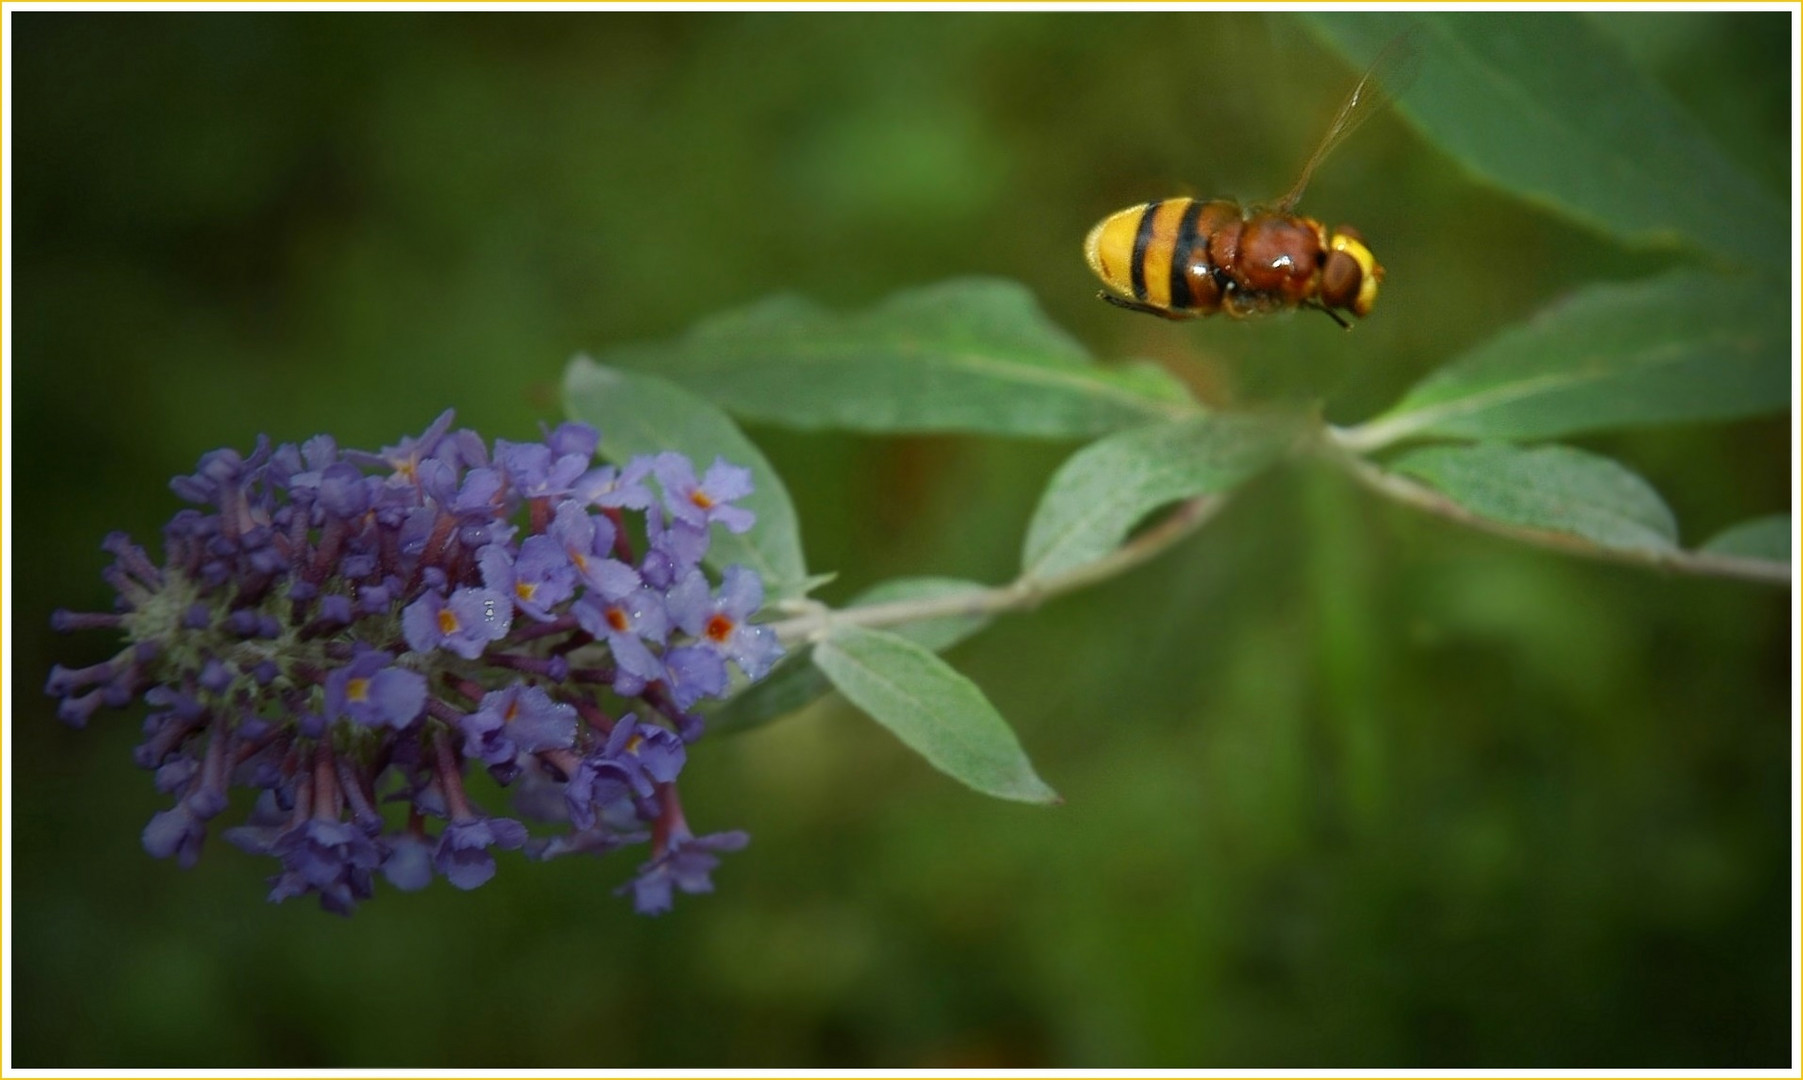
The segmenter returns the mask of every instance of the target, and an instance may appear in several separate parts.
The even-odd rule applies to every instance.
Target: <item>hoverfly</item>
[[[1125,208],[1104,218],[1088,234],[1084,247],[1087,263],[1107,288],[1099,297],[1118,306],[1174,320],[1198,318],[1222,311],[1235,318],[1301,306],[1323,311],[1343,327],[1351,328],[1336,308],[1361,318],[1372,310],[1384,272],[1358,232],[1345,224],[1330,231],[1317,220],[1292,213],[1315,171],[1331,152],[1368,118],[1384,106],[1411,81],[1419,56],[1412,32],[1391,41],[1351,91],[1289,192],[1273,203],[1242,206],[1234,201],[1175,197]]]

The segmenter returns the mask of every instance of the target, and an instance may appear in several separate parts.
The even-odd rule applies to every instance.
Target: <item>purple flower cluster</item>
[[[248,822],[223,833],[236,846],[281,860],[270,900],[310,893],[339,914],[372,895],[377,873],[399,890],[420,889],[438,874],[460,889],[476,888],[495,875],[494,849],[521,849],[539,859],[650,842],[650,858],[626,887],[644,914],[668,910],[674,891],[709,892],[717,853],[745,846],[744,832],[692,835],[675,784],[702,726],[696,703],[728,692],[730,664],[757,680],[782,653],[772,631],[751,621],[764,599],[756,573],[730,565],[715,586],[702,566],[714,524],[738,533],[751,527],[749,471],[718,460],[699,478],[687,457],[668,452],[597,465],[598,432],[583,423],[563,423],[538,442],[487,444],[445,413],[422,434],[376,454],[339,449],[332,439],[209,453],[171,488],[199,508],[179,511],[165,528],[163,566],[120,533],[102,545],[116,560],[103,574],[119,596],[114,614],[56,612],[57,629],[113,628],[127,643],[111,660],[82,669],[53,668],[47,685],[65,722],[81,727],[101,705],[122,708],[141,698],[150,708],[136,760],[175,801],[144,828],[145,850],[190,867],[235,784],[258,792]],[[536,838],[517,820],[484,814],[465,791],[466,770],[478,766],[514,791],[519,812],[563,826]]]

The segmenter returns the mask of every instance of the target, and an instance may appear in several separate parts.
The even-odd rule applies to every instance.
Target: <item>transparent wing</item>
[[[1418,27],[1393,38],[1379,54],[1345,100],[1316,149],[1305,165],[1292,188],[1274,205],[1279,212],[1289,213],[1300,199],[1314,172],[1327,157],[1370,116],[1380,111],[1408,88],[1419,69],[1423,31]]]

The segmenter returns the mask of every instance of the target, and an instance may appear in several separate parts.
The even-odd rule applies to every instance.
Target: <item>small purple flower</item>
[[[705,577],[700,570],[691,571],[670,590],[668,602],[669,614],[681,629],[734,662],[751,679],[760,679],[783,653],[772,629],[746,621],[763,604],[762,584],[756,573],[737,565],[725,569],[718,597],[710,597]]]
[[[741,850],[750,842],[746,832],[735,830],[696,837],[689,835],[685,825],[679,835],[672,836],[666,850],[640,867],[639,875],[615,892],[632,891],[635,908],[640,914],[655,915],[672,910],[674,889],[691,895],[713,892],[711,873],[720,863],[717,853]]]
[[[655,725],[640,723],[635,714],[628,713],[619,720],[602,750],[607,756],[626,765],[640,794],[650,795],[653,785],[674,782],[686,762],[686,748],[673,732]]]
[[[546,534],[560,545],[571,566],[586,585],[609,595],[623,595],[641,584],[639,576],[632,568],[612,557],[616,536],[616,529],[608,519],[589,514],[576,500],[566,500],[558,506]]]
[[[316,502],[329,515],[347,521],[358,517],[367,511],[373,499],[372,479],[350,462],[337,462],[319,471],[295,477],[296,487],[309,483],[316,489]]]
[[[607,642],[617,668],[613,689],[626,697],[638,694],[650,683],[664,677],[664,666],[650,650],[645,642],[662,644],[667,637],[668,625],[662,598],[649,588],[638,587],[619,595],[592,589],[572,606],[572,612],[583,629],[596,638]]]
[[[329,718],[347,717],[367,727],[403,728],[416,719],[425,708],[427,689],[425,678],[417,672],[392,666],[392,656],[386,652],[362,651],[349,664],[328,674],[324,685]]]
[[[729,678],[724,659],[717,650],[699,645],[671,647],[664,656],[664,680],[674,701],[679,708],[687,710],[705,697],[718,697],[724,695],[729,685]]]
[[[699,566],[709,546],[710,536],[706,527],[678,519],[666,520],[665,515],[653,506],[646,513],[648,547],[640,568],[644,580],[653,587],[665,590]]]
[[[572,485],[570,495],[583,504],[607,508],[645,510],[655,503],[655,497],[645,482],[651,473],[652,458],[642,455],[628,461],[623,469],[609,465],[592,468]]]
[[[489,457],[486,445],[479,433],[469,429],[460,429],[446,435],[432,452],[432,456],[456,468],[479,468],[489,465]]]
[[[410,647],[417,652],[428,652],[441,646],[469,660],[480,657],[488,643],[505,638],[511,625],[513,604],[507,596],[491,588],[458,588],[447,600],[438,593],[428,591],[402,612],[403,633]]]
[[[430,883],[433,873],[433,846],[427,838],[414,832],[405,832],[385,842],[381,871],[390,884],[403,891],[416,891],[424,888]]]
[[[91,715],[102,705],[122,707],[130,702],[138,674],[137,666],[128,650],[119,654],[109,661],[79,669],[71,669],[55,664],[45,686],[45,693],[63,698],[58,711],[59,718],[72,726],[83,727]]]
[[[656,785],[674,782],[686,761],[686,748],[676,735],[664,728],[640,723],[635,714],[628,713],[616,723],[606,742],[585,756],[565,789],[571,821],[582,829],[591,828],[599,815],[633,796],[648,800],[654,793]]]
[[[455,496],[446,501],[443,507],[459,519],[478,520],[499,516],[505,509],[506,492],[503,476],[496,468],[479,467],[469,470]]]
[[[631,776],[622,764],[606,756],[590,755],[583,759],[565,786],[564,797],[569,819],[580,830],[591,830],[604,821],[631,821],[637,819]]]
[[[190,756],[179,756],[164,763],[155,770],[155,786],[160,792],[171,793],[185,790],[199,773],[201,768],[201,762]]]
[[[511,765],[521,753],[534,753],[573,746],[576,726],[576,709],[571,705],[555,701],[541,688],[517,682],[508,687],[486,692],[477,711],[462,718],[461,726],[465,736],[464,752],[466,756],[479,758],[492,766]]]
[[[503,470],[517,493],[526,498],[546,498],[566,495],[592,464],[593,453],[571,452],[558,455],[551,446],[544,443],[515,443],[496,439],[495,462]]]
[[[179,866],[190,868],[196,864],[206,832],[205,822],[191,810],[185,801],[170,809],[156,813],[141,833],[142,844],[147,853],[156,858],[175,857]]]
[[[494,859],[487,848],[519,849],[528,840],[525,827],[513,819],[478,817],[473,816],[447,824],[434,855],[434,867],[454,886],[465,891],[478,888],[492,878],[496,870]]]
[[[612,524],[584,512],[573,501],[562,504],[550,529],[571,556],[589,589],[570,608],[580,626],[595,638],[607,641],[618,669],[614,690],[629,697],[642,691],[647,684],[662,677],[662,666],[645,643],[663,644],[668,635],[668,621],[660,594],[644,586],[637,572],[614,559],[600,556],[597,551],[604,541],[611,547]]]
[[[485,585],[492,590],[511,596],[521,612],[540,622],[550,622],[558,616],[554,609],[574,593],[575,571],[561,545],[552,537],[534,534],[520,544],[517,559],[504,544],[491,544],[481,549],[478,559]]]
[[[754,524],[755,516],[751,511],[730,504],[749,495],[753,489],[750,469],[729,464],[722,458],[716,458],[701,481],[697,482],[692,463],[682,454],[667,452],[655,456],[653,469],[664,490],[665,504],[674,518],[702,527],[718,521],[734,533],[744,533]]]
[[[551,430],[541,423],[540,428],[545,444],[553,454],[560,458],[567,456],[578,456],[586,461],[592,460],[599,447],[600,432],[592,425],[578,421],[564,421]]]
[[[405,437],[396,445],[384,448],[377,454],[353,450],[345,451],[344,458],[362,466],[392,469],[389,484],[412,486],[417,483],[419,463],[432,455],[447,432],[454,418],[454,410],[447,409],[418,437]]]
[[[350,915],[356,901],[373,895],[370,872],[381,864],[382,856],[378,846],[352,824],[327,818],[313,818],[281,834],[271,846],[271,852],[282,860],[285,872],[277,878],[270,899],[278,901],[310,891],[318,893],[322,907],[337,914]]]
[[[220,513],[218,523],[220,533],[226,537],[237,537],[255,525],[266,522],[267,518],[255,511],[263,509],[251,488],[260,481],[263,468],[272,454],[267,437],[259,436],[256,447],[247,459],[231,447],[209,452],[202,457],[194,475],[174,478],[169,486],[177,495],[191,502],[218,506]]]

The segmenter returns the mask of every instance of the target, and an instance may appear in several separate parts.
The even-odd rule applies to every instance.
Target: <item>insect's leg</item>
[[[1343,329],[1349,331],[1352,329],[1352,325],[1329,307],[1319,303],[1313,303],[1307,306],[1312,307],[1325,313]]]
[[[1154,315],[1172,321],[1182,321],[1190,316],[1148,304],[1125,299],[1106,292],[1098,292],[1098,297],[1116,306],[1129,310]]]

